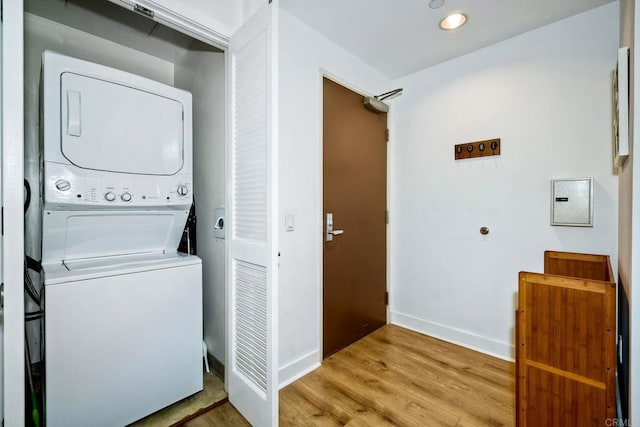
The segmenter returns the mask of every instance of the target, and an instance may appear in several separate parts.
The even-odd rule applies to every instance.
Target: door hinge
[[[134,4],[134,11],[151,19],[155,18],[154,17],[154,11],[138,4]]]
[[[385,222],[388,226],[389,222],[389,212],[387,209],[385,212]]]
[[[389,130],[387,127],[385,134],[386,142],[389,142]]]
[[[385,293],[385,305],[389,305],[389,295],[388,291],[386,292]]]

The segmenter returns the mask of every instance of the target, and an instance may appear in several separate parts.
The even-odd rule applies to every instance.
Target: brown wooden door
[[[362,96],[325,78],[323,84],[324,95],[323,100],[323,207],[326,233],[327,212],[333,214],[334,229],[344,230],[343,234],[335,235],[330,243],[325,236],[323,256],[324,291],[323,312],[323,355],[326,357],[368,334],[386,323],[386,222],[387,114],[375,114],[364,107]]]

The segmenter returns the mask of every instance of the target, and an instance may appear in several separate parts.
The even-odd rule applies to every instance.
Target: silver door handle
[[[345,230],[334,230],[333,227],[333,214],[331,213],[327,213],[326,216],[326,223],[325,240],[328,241],[333,241],[333,236],[337,236],[343,234]]]

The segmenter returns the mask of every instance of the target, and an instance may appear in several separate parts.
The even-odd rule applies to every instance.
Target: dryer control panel
[[[58,163],[46,162],[44,190],[45,209],[66,210],[85,209],[89,206],[108,209],[113,208],[121,209],[134,208],[138,209],[164,207],[179,209],[188,209],[192,202],[192,183],[189,175],[155,176],[127,174],[111,174],[100,171],[93,171],[82,170],[81,174],[75,174],[72,167]]]

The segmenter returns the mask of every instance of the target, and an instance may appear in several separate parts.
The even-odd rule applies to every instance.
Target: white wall
[[[225,241],[214,237],[214,208],[224,205],[225,193],[225,157],[224,153],[225,123],[225,70],[223,53],[200,51],[190,51],[175,65],[175,85],[192,92],[193,96],[194,174],[194,195],[196,204],[197,226],[197,251],[203,262],[204,337],[210,354],[224,364],[225,356]]]
[[[321,189],[322,143],[322,74],[323,70],[339,78],[341,82],[361,91],[374,94],[389,90],[390,80],[281,9],[280,14],[280,142],[279,170],[280,213],[279,326],[279,350],[280,384],[287,383],[317,365],[321,359],[320,320],[322,256],[322,193]],[[294,215],[295,232],[284,232],[284,215]]]
[[[38,194],[40,188],[39,179],[40,160],[39,155],[39,86],[41,67],[41,56],[44,49],[50,49],[59,53],[102,64],[150,78],[168,84],[173,84],[174,65],[171,63],[92,35],[25,12],[25,71],[24,75],[25,107],[25,176],[32,186],[32,199],[25,223],[26,230],[25,249],[30,256],[40,260],[40,244],[41,206]],[[35,362],[39,359],[38,342],[30,341],[30,350]],[[30,331],[36,332],[38,322],[30,322]],[[36,309],[32,305],[31,310]]]
[[[640,10],[635,9],[635,0],[623,0],[620,4],[620,46],[626,46],[630,48],[630,136],[629,140],[630,154],[619,173],[619,231],[618,235],[619,263],[619,284],[623,287],[618,290],[625,291],[629,302],[630,365],[629,378],[630,395],[629,399],[630,419],[640,419],[640,346],[640,332],[633,326],[638,324],[638,319],[640,315],[640,292],[634,291],[634,283],[640,282],[640,272],[636,266],[640,265],[640,254],[632,248],[640,248],[640,180],[638,173],[634,174],[634,169],[639,168],[640,157],[633,154],[636,150],[635,141],[640,140],[636,135],[636,130],[640,130],[639,118],[640,110],[635,108],[635,100],[640,99],[638,95],[639,88],[634,84],[638,70],[634,65],[637,54],[635,41],[638,36],[635,29],[640,19]]]
[[[262,6],[268,3],[268,0],[242,0],[242,5],[241,14],[242,22],[246,21],[249,18]]]
[[[513,357],[514,317],[519,270],[543,271],[543,251],[547,249],[609,254],[615,269],[617,262],[617,179],[612,173],[611,132],[611,81],[618,43],[618,3],[614,3],[558,22],[394,81],[394,86],[404,87],[404,94],[392,105],[391,152],[390,273],[392,322],[508,359]],[[550,227],[550,178],[585,177],[595,177],[594,228]],[[454,161],[453,145],[460,143],[501,137],[501,156],[484,159]],[[482,237],[478,231],[483,225],[490,228],[490,234]]]

